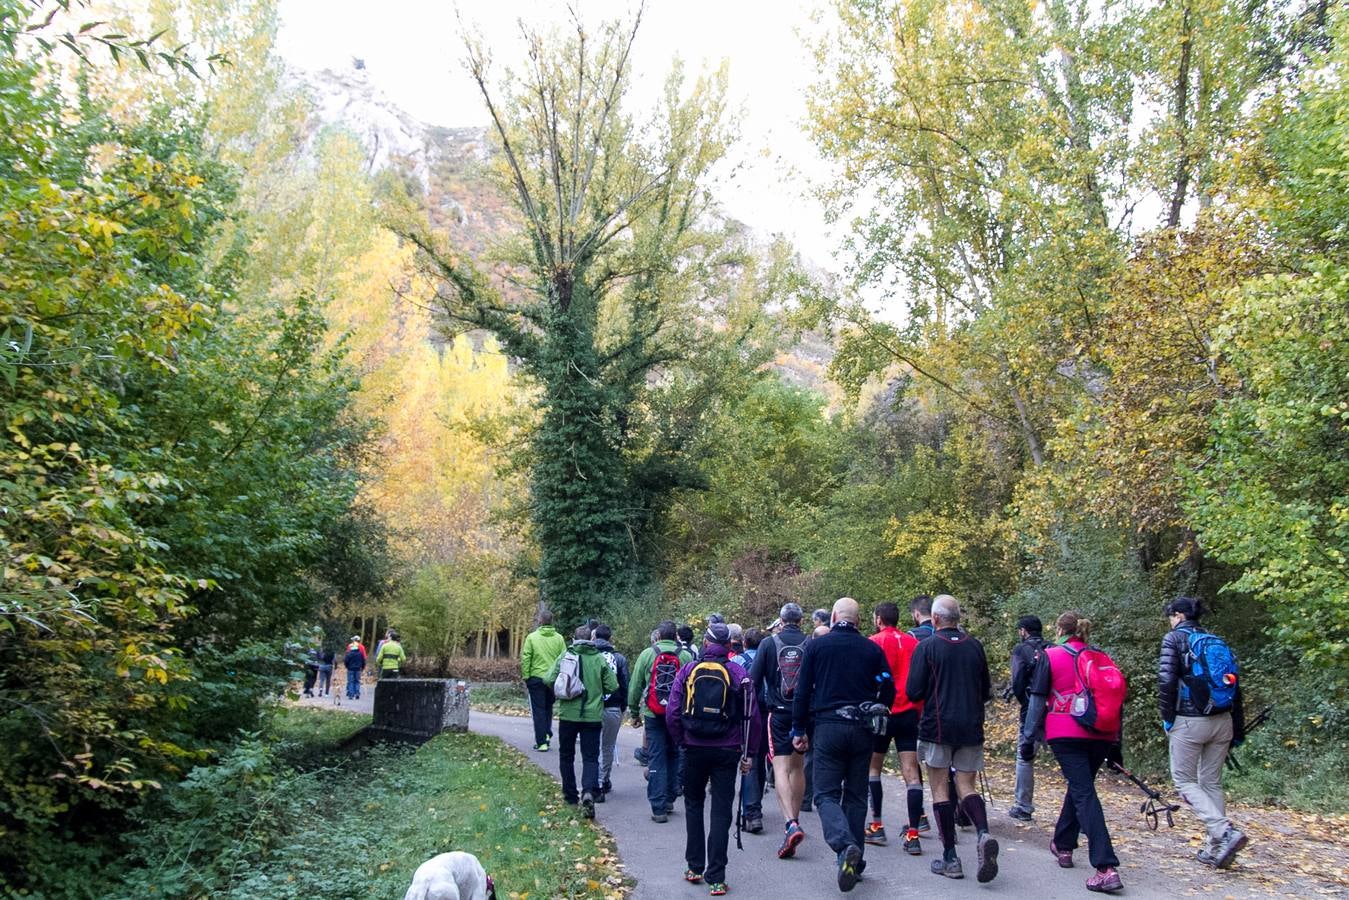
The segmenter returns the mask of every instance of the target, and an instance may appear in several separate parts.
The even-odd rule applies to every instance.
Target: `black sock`
[[[923,790],[921,785],[908,787],[907,793],[908,823],[909,828],[917,830],[923,811]]]
[[[869,785],[872,815],[875,821],[882,821],[882,810],[883,790],[880,776],[871,776],[869,779]]]
[[[971,794],[961,799],[961,806],[966,816],[974,825],[976,829],[976,833],[981,834],[988,831],[987,813],[984,801],[980,794]]]
[[[950,800],[946,801],[933,803],[933,812],[936,819],[939,833],[944,849],[948,851],[953,851],[955,846],[955,804]]]

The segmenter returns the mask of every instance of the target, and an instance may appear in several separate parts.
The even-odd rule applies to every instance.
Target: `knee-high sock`
[[[968,795],[959,802],[965,814],[974,825],[977,833],[981,834],[988,831],[988,825],[986,807],[982,796],[976,793]]]
[[[953,852],[956,845],[955,840],[955,802],[949,801],[933,802],[933,810],[937,823],[944,850]]]
[[[908,827],[916,830],[923,812],[923,789],[921,783],[907,785]]]
[[[883,790],[882,784],[880,776],[870,776],[869,781],[869,786],[872,816],[874,820],[878,822],[882,821],[882,812]]]

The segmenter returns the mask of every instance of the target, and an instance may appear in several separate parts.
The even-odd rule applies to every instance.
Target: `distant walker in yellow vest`
[[[381,643],[376,656],[376,666],[380,679],[399,678],[401,665],[406,658],[406,654],[399,641],[400,636],[397,631],[390,629],[387,634],[386,640]]]

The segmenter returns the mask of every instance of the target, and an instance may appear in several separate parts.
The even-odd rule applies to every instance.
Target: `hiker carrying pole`
[[[684,789],[686,882],[706,882],[712,897],[726,893],[727,855],[738,769],[758,748],[757,707],[753,693],[743,689],[750,678],[744,668],[729,659],[729,630],[723,622],[715,621],[708,626],[698,658],[679,669],[670,692],[665,719],[672,740],[683,749],[685,758]],[[711,806],[705,822],[705,806]]]

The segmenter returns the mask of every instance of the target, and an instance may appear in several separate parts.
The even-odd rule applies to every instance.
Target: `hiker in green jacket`
[[[672,809],[677,792],[679,751],[666,730],[664,707],[678,670],[693,659],[692,655],[679,649],[675,641],[676,627],[675,622],[665,621],[657,628],[657,641],[641,653],[631,668],[628,696],[628,705],[634,722],[643,722],[645,730],[645,753],[649,774],[647,789],[653,822],[665,823]]]
[[[376,666],[380,679],[395,679],[400,677],[401,664],[406,658],[406,654],[400,642],[398,632],[389,629],[386,640],[381,643],[376,656]]]
[[[553,628],[551,611],[543,610],[538,615],[539,627],[528,635],[524,642],[521,655],[521,672],[528,691],[534,728],[535,750],[542,752],[547,751],[552,737],[552,722],[555,699],[552,687],[552,678],[544,678],[566,649],[565,639]]]
[[[572,645],[553,665],[546,675],[547,683],[555,684],[561,675],[564,683],[556,686],[561,693],[557,701],[559,724],[559,759],[564,800],[570,805],[578,802],[574,764],[576,743],[579,736],[582,756],[582,771],[580,804],[585,818],[594,818],[596,797],[600,796],[599,761],[604,698],[618,689],[617,677],[591,640],[591,631],[589,625],[581,625],[576,631]],[[574,696],[566,696],[565,683],[567,678],[578,681],[580,689]]]

